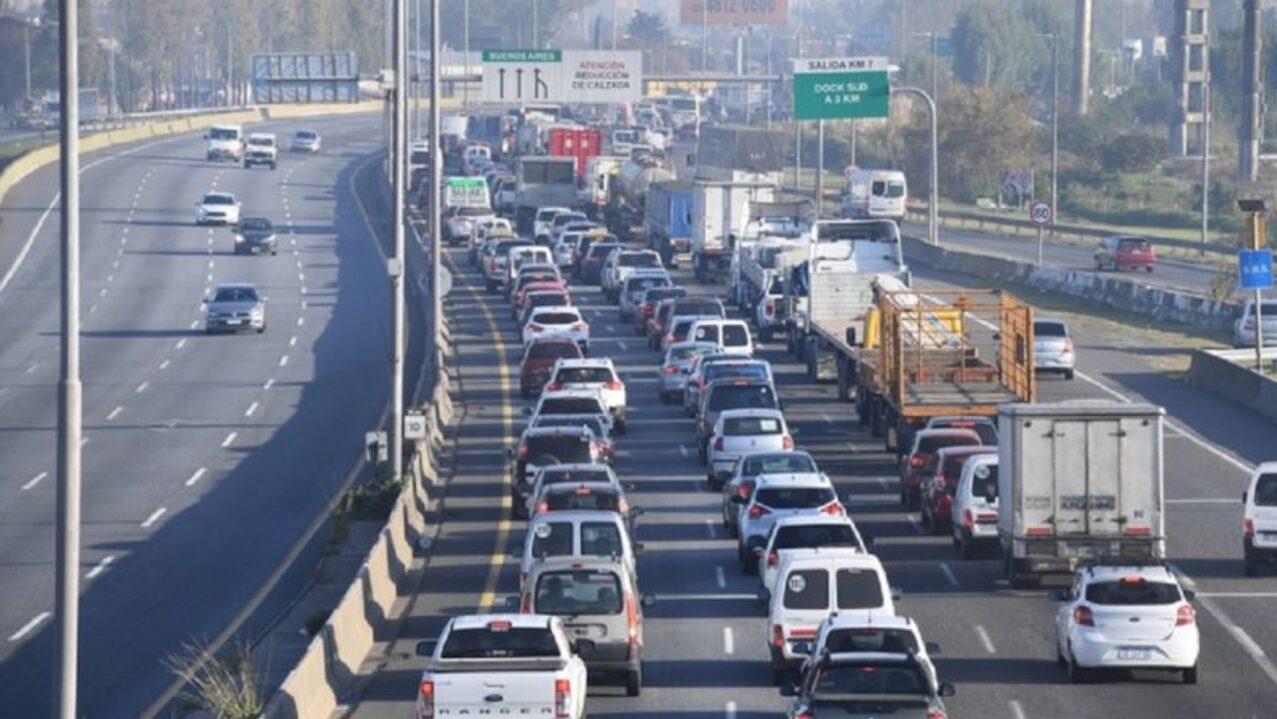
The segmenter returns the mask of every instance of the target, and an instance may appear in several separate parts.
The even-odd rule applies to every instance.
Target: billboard
[[[787,23],[789,2],[785,0],[681,0],[680,13],[680,23],[691,25],[707,24],[714,25],[783,25]]]
[[[642,51],[570,50],[498,50],[483,52],[482,99],[489,103],[566,102],[589,104],[604,104],[639,101],[642,96]]]
[[[359,67],[357,54],[349,52],[330,53],[281,53],[253,55],[251,59],[251,78],[253,101],[258,104],[281,103],[310,103],[359,102]]]

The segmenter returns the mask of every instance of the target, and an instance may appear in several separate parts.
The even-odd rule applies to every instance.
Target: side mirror
[[[655,605],[657,602],[655,595],[649,594],[644,594],[641,598],[641,603],[644,608],[649,608]]]
[[[429,657],[433,656],[435,648],[437,644],[437,640],[424,640],[418,642],[415,647],[415,652],[417,656],[425,657]]]
[[[924,645],[928,654],[937,654],[941,653],[941,648],[939,644],[935,642],[925,642]]]
[[[518,612],[520,605],[520,597],[517,595],[511,595],[506,598],[504,603],[507,610],[514,612]]]
[[[640,516],[646,513],[644,507],[636,507],[631,507],[629,514],[631,518]]]
[[[1186,601],[1191,602],[1195,601],[1196,597],[1196,593],[1194,590],[1184,589],[1183,592]]]
[[[898,601],[902,598],[903,594],[902,590],[898,587],[890,587],[890,593],[893,601]]]
[[[573,642],[573,648],[577,655],[584,656],[593,655],[595,651],[595,644],[593,640],[585,639],[578,639]]]
[[[946,682],[939,685],[939,695],[944,698],[952,697],[956,694],[956,690],[953,684]]]
[[[640,555],[644,553],[645,547],[643,543],[634,542],[632,546],[633,553],[636,555]]]

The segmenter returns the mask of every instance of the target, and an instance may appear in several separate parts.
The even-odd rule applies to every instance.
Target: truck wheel
[[[880,438],[883,434],[883,416],[879,406],[879,401],[875,395],[869,395],[867,403],[867,412],[871,429],[871,436]]]
[[[869,412],[864,390],[857,386],[854,390],[854,396],[853,400],[855,412],[856,412],[858,425],[865,426],[869,424],[870,420]]]
[[[759,329],[759,337],[761,342],[770,343],[773,337],[773,330],[769,327],[764,327]]]
[[[627,674],[625,683],[626,695],[630,697],[635,697],[641,694],[643,679],[641,665],[640,668],[630,672]]]
[[[897,452],[900,445],[900,435],[902,430],[900,424],[899,418],[889,411],[884,410],[884,443],[885,451],[890,452]]]

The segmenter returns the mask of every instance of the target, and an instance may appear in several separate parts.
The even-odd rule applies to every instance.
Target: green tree
[[[626,35],[650,49],[658,48],[667,38],[668,30],[664,17],[660,12],[646,12],[642,10],[637,10],[627,24]]]
[[[1040,48],[1044,43],[1037,30],[1017,7],[993,0],[975,0],[963,5],[957,16],[952,32],[954,74],[967,84],[976,85],[988,84],[1005,91],[1023,91],[1030,79],[1038,75],[1043,58]]]

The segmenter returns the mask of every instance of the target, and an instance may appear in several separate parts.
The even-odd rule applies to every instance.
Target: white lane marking
[[[184,486],[190,487],[197,483],[205,475],[207,471],[205,467],[199,467],[186,481]]]
[[[278,363],[281,368],[287,365],[289,360],[289,355],[282,355]]]
[[[144,528],[148,528],[155,524],[167,511],[166,507],[160,507],[148,516],[147,519],[142,522],[141,527]]]
[[[295,323],[299,326],[303,326],[304,324],[304,318],[299,316],[297,319],[297,323]]]
[[[163,370],[167,369],[170,365],[170,360],[166,358],[162,361],[158,367],[159,370]]]
[[[1015,719],[1028,719],[1019,701],[1015,700],[1010,700],[1008,704],[1014,718]]]
[[[44,471],[36,475],[21,486],[21,491],[28,491],[33,488],[48,476],[48,472]]]
[[[728,655],[734,654],[734,637],[732,627],[724,627],[723,631],[724,653]]]
[[[119,265],[119,261],[118,259],[113,261],[112,266],[113,269],[118,269]]]
[[[90,306],[89,311],[88,309],[89,314],[95,314],[98,308],[98,304],[94,302],[94,304]]]
[[[1184,505],[1193,504],[1241,504],[1240,498],[1226,498],[1218,497],[1216,498],[1189,498],[1167,499],[1163,500],[1167,504],[1180,504]]]
[[[209,260],[208,263],[208,268],[212,270],[215,266],[215,261],[213,260]]]
[[[924,532],[917,518],[912,515],[908,515],[908,520],[914,529],[916,533],[921,534]]]
[[[206,281],[208,282],[212,282],[213,278],[213,274],[212,273],[208,273],[206,277]]]
[[[36,629],[39,625],[51,617],[51,612],[46,611],[39,614],[8,637],[8,641],[13,642],[19,641]]]
[[[607,323],[606,328],[609,333],[613,333],[616,332],[616,326],[612,324],[608,324]]]
[[[628,344],[625,340],[621,339],[623,340],[618,340],[618,345],[620,349],[624,352],[628,352],[629,349]]]
[[[1277,666],[1267,657],[1263,651],[1245,631],[1233,621],[1231,617],[1221,609],[1211,597],[1198,594],[1197,598],[1198,604],[1215,618],[1242,646],[1265,674],[1272,682],[1277,683]],[[1180,578],[1182,582],[1192,588],[1196,588],[1196,582],[1172,563],[1171,568]]]
[[[90,440],[90,436],[86,435],[81,438],[81,439],[80,443],[82,447],[88,444]]]
[[[292,347],[296,346],[298,339],[296,336],[291,336],[289,342],[289,346]]]
[[[32,363],[25,371],[26,374],[30,374],[34,372],[38,367],[38,363]]]
[[[708,535],[712,538],[716,538],[716,532],[715,527],[714,520],[710,519],[706,519],[705,522]]]
[[[888,479],[884,477],[878,477],[877,482],[885,489],[891,490],[892,486]]]
[[[99,293],[99,297],[105,296],[107,293],[107,288],[104,287],[100,289]]]
[[[136,388],[135,393],[142,393],[147,389],[149,385],[149,381],[144,381]]]
[[[821,416],[824,421],[828,424],[833,424],[834,422],[833,418],[826,412],[822,412]]]
[[[1234,625],[1231,630],[1234,635],[1246,650],[1250,654],[1254,657],[1259,658],[1265,656],[1265,652],[1246,631],[1239,626]]]
[[[684,445],[679,445],[679,450],[684,458],[688,458],[690,455],[688,448]]]
[[[302,286],[299,291],[300,291],[300,294],[305,295],[308,291],[306,287]]]
[[[299,282],[305,282],[305,277],[304,273],[299,272],[298,277]]]
[[[726,578],[724,568],[720,565],[715,566],[716,584],[721,589],[726,589]]]
[[[237,432],[230,432],[225,438],[221,444],[221,448],[227,448],[234,442],[237,437]]]
[[[1196,596],[1210,598],[1245,598],[1268,599],[1277,598],[1277,592],[1198,592]]]
[[[113,274],[108,276],[106,280],[108,283],[113,282],[114,276]]]
[[[190,326],[190,329],[195,329],[199,327],[200,321],[198,320],[193,320]],[[201,311],[203,307],[201,304]]]
[[[275,382],[274,378],[270,378],[265,382],[263,386],[263,390],[268,390],[272,388]]]
[[[940,571],[944,574],[947,581],[951,584],[953,588],[958,589],[960,588],[960,582],[953,571],[947,563],[943,562],[939,564]]]
[[[725,706],[725,713],[726,719],[736,719],[737,715],[737,703],[733,701],[728,701]]]
[[[179,350],[185,348],[187,341],[184,337],[176,343],[175,348]]]
[[[246,417],[251,417],[255,413],[259,406],[259,402],[253,401],[244,413]]]
[[[996,649],[989,635],[984,627],[980,625],[975,625],[974,629],[983,647],[988,654],[997,654]]]
[[[106,416],[106,420],[109,421],[114,420],[123,410],[123,406],[117,406]]]
[[[93,579],[101,574],[113,563],[115,559],[114,555],[108,555],[100,560],[99,562],[86,573],[86,579]]]

